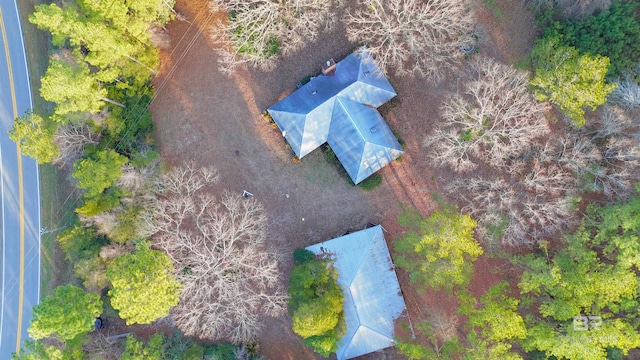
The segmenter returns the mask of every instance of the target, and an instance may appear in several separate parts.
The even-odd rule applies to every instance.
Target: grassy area
[[[50,45],[49,36],[44,32],[39,30],[32,24],[28,20],[29,15],[34,11],[34,6],[43,3],[43,0],[18,0],[21,20],[25,43],[25,47],[27,55],[29,68],[29,74],[32,91],[34,106],[34,110],[40,113],[47,114],[52,112],[53,104],[47,102],[39,96],[40,79],[44,74],[48,65]]]
[[[41,220],[41,225],[44,229],[42,236],[41,296],[45,296],[51,293],[53,288],[58,285],[71,282],[75,279],[71,266],[64,260],[64,256],[55,242],[56,234],[63,228],[69,224],[73,217],[73,212],[75,205],[72,188],[57,168],[50,165],[40,166]],[[52,110],[52,104],[45,101],[39,96],[40,79],[45,72],[48,65],[50,45],[49,36],[44,32],[39,30],[28,21],[28,17],[34,10],[35,5],[45,2],[41,0],[18,0],[28,62],[34,109],[38,114],[49,114]]]
[[[64,255],[57,244],[56,239],[57,234],[72,223],[75,217],[74,212],[76,204],[73,188],[62,178],[62,174],[54,165],[41,165],[40,171],[41,212],[43,233],[42,234],[42,257],[41,288],[44,295],[50,294],[53,289],[59,285],[74,282],[75,278],[72,266],[64,259]]]

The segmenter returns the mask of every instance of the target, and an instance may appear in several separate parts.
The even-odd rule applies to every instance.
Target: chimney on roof
[[[335,62],[332,58],[328,60],[322,65],[322,73],[326,76],[334,76],[335,74],[336,68],[336,64]]]

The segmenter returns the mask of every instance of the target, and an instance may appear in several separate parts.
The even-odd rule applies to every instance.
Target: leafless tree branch
[[[464,39],[471,36],[474,23],[472,11],[465,0],[357,0],[359,10],[345,15],[344,20],[347,30],[347,35],[350,41],[366,45],[384,73],[392,71],[397,75],[416,75],[428,78],[436,82],[442,80],[447,71],[453,68],[465,54],[459,47]]]
[[[273,67],[277,58],[275,50],[285,55],[302,47],[306,42],[314,40],[320,32],[331,28],[335,17],[330,11],[333,7],[332,0],[323,1],[311,0],[259,0],[255,1],[235,0],[213,0],[210,5],[213,12],[221,12],[228,15],[215,23],[212,29],[212,38],[223,45],[219,51],[220,57],[219,62],[221,71],[229,73],[237,66],[243,64],[269,69]]]
[[[70,124],[59,126],[54,136],[54,140],[58,147],[61,155],[53,162],[69,167],[78,159],[83,156],[84,152],[85,146],[90,145],[98,145],[100,137],[99,134],[92,133],[88,125],[77,125],[70,123]]]
[[[163,192],[158,195],[156,205],[151,218],[157,231],[154,237],[156,244],[172,258],[178,277],[184,286],[180,302],[172,312],[177,326],[187,335],[215,339],[226,339],[236,342],[248,341],[259,331],[261,315],[275,316],[281,314],[286,306],[286,296],[280,287],[280,274],[277,261],[266,244],[266,229],[267,219],[260,204],[253,199],[245,199],[238,195],[225,194],[217,200],[206,192],[207,185],[218,179],[214,169],[197,169],[191,165],[172,169],[163,176]]]
[[[425,144],[433,150],[432,162],[437,165],[446,165],[458,172],[462,172],[474,169],[477,165],[477,160],[481,160],[492,166],[500,167],[506,165],[505,160],[519,156],[529,145],[532,141],[549,133],[548,125],[545,116],[548,106],[535,100],[528,90],[528,74],[509,66],[500,64],[487,57],[477,57],[470,63],[472,80],[463,85],[462,92],[454,94],[441,108],[442,121],[438,123],[435,130],[426,139]]]

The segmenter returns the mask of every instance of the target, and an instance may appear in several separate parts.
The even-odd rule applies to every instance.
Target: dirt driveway
[[[295,164],[280,133],[263,120],[259,113],[296,88],[295,84],[306,75],[318,72],[322,63],[329,58],[341,59],[353,50],[340,28],[324,36],[281,62],[281,66],[272,72],[240,71],[230,78],[217,71],[217,58],[208,35],[211,20],[206,2],[195,0],[179,0],[175,9],[187,17],[187,21],[177,21],[167,26],[172,45],[162,53],[163,70],[155,82],[158,92],[151,108],[161,153],[171,166],[192,160],[204,166],[215,166],[221,174],[220,188],[241,194],[243,190],[251,191],[265,206],[270,220],[269,240],[289,253],[295,249],[337,236],[349,230],[361,229],[369,222],[381,224],[390,232],[386,235],[388,242],[397,236],[399,230],[395,223],[401,204],[410,205],[425,216],[434,209],[430,193],[438,190],[439,176],[433,173],[427,161],[428,155],[420,144],[437,115],[437,106],[448,91],[456,86],[457,81],[450,81],[435,87],[422,80],[390,79],[398,94],[397,98],[379,109],[389,124],[407,143],[402,162],[396,162],[381,171],[384,178],[383,185],[369,193],[349,185],[323,157],[319,149]],[[290,320],[284,317],[268,321],[260,341],[263,353],[271,359],[303,359],[315,357],[290,330]],[[426,300],[407,289],[405,274],[399,273],[411,314],[423,306]],[[382,354],[375,354],[370,358],[399,358],[392,349]],[[428,303],[449,302],[438,294]],[[287,277],[291,264],[284,264],[284,272]]]

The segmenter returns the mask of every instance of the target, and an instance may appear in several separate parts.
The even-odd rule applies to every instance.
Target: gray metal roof
[[[394,345],[394,322],[406,309],[397,278],[383,234],[380,225],[343,236],[305,248],[317,254],[323,254],[335,260],[334,266],[338,272],[338,283],[345,293],[345,319],[347,326],[346,335],[340,340],[336,354],[339,360],[352,358],[389,347]]]
[[[401,146],[384,120],[377,110],[345,98],[337,97],[333,109],[333,114],[329,132],[328,143],[353,181],[357,184],[402,155],[403,151]]]
[[[396,95],[395,91],[387,80],[382,74],[368,52],[364,51],[352,54],[336,64],[336,70],[334,76],[319,75],[296,91],[267,110],[270,114],[299,158],[303,157],[327,141],[336,96],[341,97],[377,108]]]

